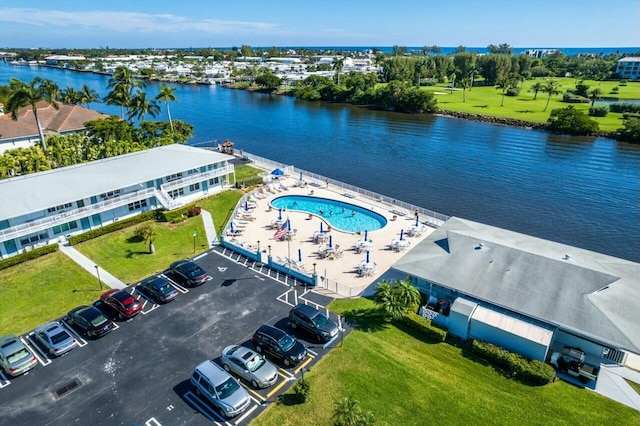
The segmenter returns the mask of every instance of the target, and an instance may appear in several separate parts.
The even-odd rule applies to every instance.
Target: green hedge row
[[[160,211],[154,210],[148,211],[135,216],[112,223],[99,228],[88,231],[77,235],[71,236],[68,240],[71,245],[73,245],[119,230],[130,226],[136,224],[150,220],[155,219]]]
[[[243,188],[250,187],[255,185],[259,185],[263,184],[263,178],[258,176],[253,176],[255,177],[252,177],[236,181],[236,188]]]
[[[536,360],[530,360],[518,354],[509,351],[501,347],[479,340],[473,340],[472,345],[472,350],[475,354],[496,366],[505,370],[511,375],[523,382],[532,385],[544,385],[552,382],[556,374],[555,370],[552,366]]]
[[[431,340],[438,342],[444,342],[447,335],[446,331],[432,325],[430,321],[423,317],[415,313],[411,312],[403,316],[399,321],[399,323],[424,336]]]
[[[26,261],[40,257],[49,253],[55,252],[59,249],[59,245],[56,242],[55,244],[51,244],[31,250],[3,260],[0,260],[0,270],[2,270]]]
[[[159,220],[167,222],[174,222],[181,221],[184,216],[185,220],[189,215],[189,210],[192,208],[197,206],[197,202],[193,202],[177,209],[168,211],[161,211]]]
[[[589,110],[589,115],[591,116],[600,117],[604,117],[608,114],[609,110],[608,106],[604,105],[602,106],[598,106],[590,107]]]

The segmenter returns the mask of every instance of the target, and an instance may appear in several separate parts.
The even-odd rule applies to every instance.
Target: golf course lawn
[[[273,404],[251,425],[330,425],[334,401],[345,396],[355,397],[363,411],[370,411],[382,425],[421,425],[436,424],[459,425],[569,425],[638,424],[639,416],[636,411],[585,389],[581,389],[560,381],[544,386],[532,387],[506,377],[489,365],[471,359],[463,349],[448,343],[431,343],[413,335],[407,330],[362,315],[359,321],[364,328],[355,330],[345,338],[342,346],[334,349],[305,375],[310,384],[309,401],[299,405]],[[341,313],[372,308],[374,303],[366,299],[334,301],[328,308]]]
[[[464,91],[465,102],[463,99],[463,89],[457,88],[452,91],[447,87],[441,86],[422,87],[423,89],[434,93],[440,109],[445,110],[535,122],[546,123],[552,110],[560,108],[565,108],[570,105],[587,113],[591,104],[587,103],[573,104],[562,102],[562,94],[551,95],[548,108],[544,111],[549,94],[539,91],[534,101],[535,92],[529,91],[531,86],[537,82],[544,83],[549,80],[538,79],[523,82],[520,94],[514,97],[504,95],[504,105],[502,106],[502,90],[492,86],[475,86]],[[619,86],[619,81],[611,82],[584,81],[584,84],[589,85],[591,90],[600,88],[603,98],[617,98],[619,103],[633,99],[640,100],[640,82],[630,82],[625,86]],[[612,132],[622,127],[622,114],[609,112],[606,117],[593,117],[600,125],[600,130]],[[573,78],[555,79],[562,85],[558,88],[563,94],[567,89],[575,87],[577,80]],[[619,87],[619,94],[611,94],[611,89],[615,86]],[[596,106],[604,105],[600,102],[596,101]]]

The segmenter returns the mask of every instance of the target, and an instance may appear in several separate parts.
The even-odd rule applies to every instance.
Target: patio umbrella
[[[275,176],[280,176],[284,175],[284,173],[281,169],[277,168],[270,173]]]
[[[321,220],[320,227],[320,233],[323,233],[323,223]]]
[[[403,228],[402,230],[401,228],[400,236],[400,240],[403,240],[404,232]]]
[[[278,220],[282,220],[282,208],[279,208],[279,211]]]
[[[364,239],[365,243],[368,239],[368,230],[365,230]]]
[[[292,230],[291,223],[290,224],[290,219],[287,219],[287,227],[289,234]]]
[[[301,249],[298,249],[298,261],[301,262],[302,262],[302,258]]]
[[[419,226],[419,217],[420,216],[416,215],[416,219],[415,223],[416,227]]]
[[[368,264],[370,260],[370,254],[368,250],[366,253],[366,263]]]
[[[231,233],[234,233],[234,227],[233,222],[230,222],[230,229]]]
[[[329,247],[332,247],[332,237],[330,234],[329,239]]]
[[[303,176],[302,172],[300,172],[299,179],[301,181],[303,181]]]
[[[244,209],[245,211],[249,211],[249,208],[248,203],[246,200],[244,204]]]

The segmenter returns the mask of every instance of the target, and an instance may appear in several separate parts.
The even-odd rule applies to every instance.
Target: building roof
[[[39,119],[42,127],[45,134],[50,133],[62,133],[84,129],[84,123],[92,120],[109,117],[110,116],[78,105],[72,105],[61,103],[57,103],[59,108],[57,110],[51,105],[45,101],[41,101],[36,104]],[[26,106],[19,110],[17,116],[17,120],[13,120],[10,113],[0,116],[0,141],[7,140],[21,139],[32,137],[38,137],[38,131],[34,115],[31,106]]]
[[[551,343],[553,335],[553,331],[520,319],[478,305],[473,312],[472,317],[475,320],[510,333],[541,345],[548,347]]]
[[[108,192],[116,189],[123,188],[180,172],[227,160],[230,156],[220,153],[183,145],[169,145],[152,149],[47,171],[1,180],[0,185],[0,220],[18,217],[34,212]]]
[[[640,321],[637,313],[640,312],[640,264],[479,223],[454,217],[450,219],[397,262],[392,268],[402,273],[427,280],[470,296],[475,299],[506,308],[572,331],[640,354]]]
[[[619,58],[618,62],[640,62],[640,57],[625,57],[620,59]]]

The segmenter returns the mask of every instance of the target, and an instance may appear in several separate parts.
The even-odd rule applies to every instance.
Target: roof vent
[[[484,243],[480,242],[475,248],[475,250],[480,250],[484,247]]]
[[[565,260],[571,260],[571,256],[568,254],[564,254],[566,255],[562,258]]]

